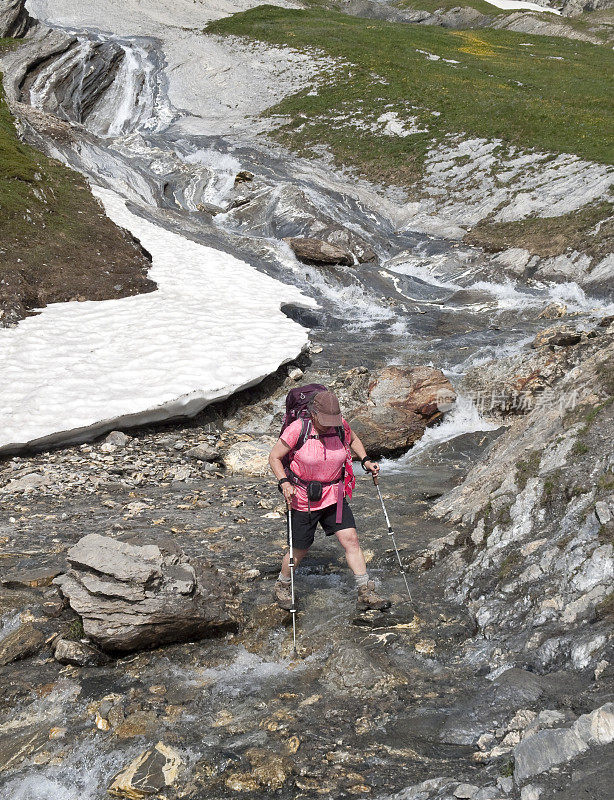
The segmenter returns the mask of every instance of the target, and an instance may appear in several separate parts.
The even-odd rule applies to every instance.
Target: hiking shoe
[[[358,588],[358,609],[362,611],[368,609],[383,610],[391,606],[391,602],[378,594],[375,590],[375,583],[373,580],[369,580],[366,585]]]
[[[285,610],[290,610],[292,606],[291,584],[277,580],[275,584],[274,591],[277,603],[279,607]]]

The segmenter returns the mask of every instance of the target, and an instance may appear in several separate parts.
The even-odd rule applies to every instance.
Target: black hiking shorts
[[[343,499],[342,518],[340,523],[336,522],[337,503],[321,509],[309,511],[301,511],[292,509],[291,514],[292,522],[293,546],[298,549],[308,549],[314,542],[316,528],[319,523],[327,536],[335,534],[339,531],[356,527],[355,520],[351,509],[346,499]]]

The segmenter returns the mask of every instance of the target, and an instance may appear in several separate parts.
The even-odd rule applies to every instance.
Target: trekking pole
[[[413,601],[406,575],[396,543],[394,534],[378,483],[378,477],[373,474],[373,482],[376,488],[382,508],[388,530],[388,533],[391,538],[399,565],[401,573],[403,577],[409,598],[410,602],[413,607]]]
[[[293,642],[293,657],[297,658],[296,639],[296,608],[294,582],[294,564],[293,541],[292,531],[291,506],[288,506],[288,518],[287,516],[288,526],[289,558],[291,585],[291,605],[290,612],[292,616]]]

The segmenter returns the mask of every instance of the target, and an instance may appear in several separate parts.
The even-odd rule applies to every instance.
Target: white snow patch
[[[548,12],[558,15],[562,15],[559,10],[546,6],[524,0],[486,0],[489,4],[504,10],[528,10],[540,12]]]
[[[206,405],[256,383],[299,354],[308,342],[307,331],[279,311],[284,302],[312,307],[317,304],[294,288],[266,276],[239,259],[191,241],[132,214],[118,194],[96,187],[94,193],[101,199],[111,220],[131,231],[154,257],[150,275],[159,288],[153,293],[109,301],[53,304],[13,328],[0,330],[0,409],[4,420],[0,435],[0,451],[15,451],[27,445],[75,441],[90,438],[114,427],[141,424],[196,413]]]

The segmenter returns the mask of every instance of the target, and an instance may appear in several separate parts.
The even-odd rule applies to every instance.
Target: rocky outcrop
[[[526,731],[521,741],[514,749],[514,776],[516,781],[521,784],[534,776],[548,771],[564,762],[568,762],[591,747],[606,745],[614,741],[614,703],[608,703],[588,714],[582,715],[568,728],[553,728],[536,732]]]
[[[610,9],[614,7],[612,0],[562,0],[562,2],[554,3],[556,7],[560,8],[562,15],[573,17],[579,16],[585,12],[590,12],[600,10]]]
[[[25,0],[0,0],[0,38],[16,37],[14,38],[22,37],[26,32],[32,23],[32,21],[25,7]]]
[[[109,657],[96,648],[85,642],[75,641],[65,639],[58,637],[52,644],[55,659],[60,663],[78,666],[102,666],[109,662]]]
[[[95,533],[84,537],[68,551],[69,571],[54,581],[68,599],[72,608],[81,616],[85,634],[106,651],[130,651],[172,642],[196,639],[224,630],[235,624],[237,618],[231,585],[214,567],[191,562],[171,541],[162,541],[159,545],[122,542]]]
[[[277,187],[267,188],[248,197],[238,206],[230,210],[224,217],[224,223],[233,228],[259,236],[271,236],[288,241],[294,239],[314,239],[346,251],[350,254],[349,264],[370,262],[377,260],[377,255],[368,241],[353,230],[341,224],[330,214],[325,213],[322,209],[309,199],[305,192],[290,184],[282,184]],[[308,260],[314,263],[346,263],[334,261],[323,261],[308,255]],[[318,255],[317,248],[312,255]],[[297,258],[303,259],[297,251]]]
[[[421,438],[427,426],[440,420],[444,412],[450,409],[455,399],[455,392],[449,381],[440,370],[424,366],[411,368],[392,366],[380,371],[370,384],[366,404],[353,411],[348,421],[353,429],[363,442],[368,452],[374,455],[392,454],[404,451]]]
[[[471,394],[481,411],[492,416],[524,415],[553,401],[553,388],[570,370],[579,367],[585,355],[587,345],[600,336],[600,329],[583,330],[583,326],[564,325],[560,324],[540,331],[535,337],[529,348],[524,348],[512,356],[471,368],[463,378],[462,390]],[[558,399],[564,404],[573,403],[576,395],[573,388],[570,394]]]
[[[614,327],[594,329],[594,336],[568,348],[565,358],[550,372],[553,354],[548,346],[540,349],[543,370],[550,378],[538,404],[521,417],[493,444],[484,460],[471,471],[465,481],[436,504],[432,513],[448,520],[470,536],[442,560],[449,598],[469,608],[480,631],[479,658],[489,659],[490,667],[519,660],[543,671],[562,666],[579,670],[597,667],[612,639],[612,582],[614,578],[614,527],[611,520],[614,507],[613,414]],[[531,357],[533,371],[539,370],[539,358]]]

